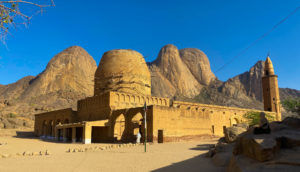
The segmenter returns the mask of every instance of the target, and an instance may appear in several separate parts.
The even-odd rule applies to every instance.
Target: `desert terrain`
[[[224,171],[225,169],[221,167],[214,167],[210,159],[205,157],[205,153],[209,150],[209,145],[216,143],[216,139],[200,139],[196,141],[187,141],[171,143],[157,144],[151,144],[147,145],[147,153],[144,152],[144,145],[126,144],[91,144],[89,145],[55,142],[48,140],[44,140],[34,137],[30,137],[30,131],[7,130],[0,130],[0,153],[2,157],[0,160],[0,171],[4,171],[8,172],[13,171],[73,171],[158,171],[201,171],[205,169],[206,172],[213,172]]]

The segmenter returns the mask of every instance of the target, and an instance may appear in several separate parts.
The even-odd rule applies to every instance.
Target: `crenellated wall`
[[[138,95],[124,93],[118,92],[110,92],[110,106],[113,110],[120,109],[130,108],[139,107],[143,107],[146,101],[147,106],[152,105],[165,106],[169,106],[170,104],[170,100],[167,98],[163,98],[150,96]]]

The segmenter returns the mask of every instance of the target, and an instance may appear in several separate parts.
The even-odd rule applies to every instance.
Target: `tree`
[[[283,107],[287,110],[291,112],[298,113],[296,114],[300,115],[300,98],[289,98],[285,100],[282,103]]]
[[[244,116],[248,121],[248,124],[251,126],[258,124],[259,124],[260,118],[260,113],[262,112],[257,112],[252,111],[245,113]],[[265,114],[267,115],[265,115],[268,120],[270,121],[274,121],[275,119],[275,117],[267,113]]]
[[[12,28],[15,29],[20,25],[22,25],[27,26],[30,22],[31,18],[38,13],[42,13],[44,8],[52,6],[54,6],[54,1],[52,0],[45,0],[49,2],[46,4],[41,4],[30,1],[22,0],[0,0],[0,41],[4,44],[7,37],[7,35],[11,33],[10,31]]]

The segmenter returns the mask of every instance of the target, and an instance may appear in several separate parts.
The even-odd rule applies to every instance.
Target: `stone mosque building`
[[[172,141],[185,136],[194,137],[202,135],[213,135],[222,136],[224,128],[246,121],[243,117],[246,112],[258,110],[203,104],[178,101],[172,101],[167,98],[157,97],[151,96],[151,76],[143,56],[138,52],[131,50],[120,50],[109,51],[104,54],[96,71],[95,76],[94,96],[77,101],[77,111],[72,110],[71,108],[38,114],[35,115],[35,127],[34,131],[36,136],[51,138],[67,142],[81,142],[85,144],[96,142],[113,142],[117,141],[128,142],[134,142],[138,131],[144,137],[144,105],[146,102],[147,108],[146,114],[147,124],[147,141],[154,142]],[[278,84],[271,60],[268,56],[265,62],[265,75],[262,79],[264,109],[277,120],[281,120]]]

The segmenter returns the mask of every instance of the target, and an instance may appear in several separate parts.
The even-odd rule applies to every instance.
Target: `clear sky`
[[[50,8],[42,15],[34,16],[28,28],[21,28],[12,32],[13,36],[8,36],[7,47],[0,45],[0,84],[7,84],[12,83],[28,75],[36,75],[43,71],[52,57],[69,46],[78,45],[84,48],[91,54],[98,64],[103,53],[112,49],[133,49],[138,51],[146,57],[146,61],[152,61],[156,58],[161,47],[167,44],[173,44],[180,48],[198,48],[205,52],[210,60],[213,73],[248,46],[254,41],[300,5],[300,0],[179,0],[121,0],[117,1],[109,0],[55,0],[56,7]],[[300,90],[300,9],[270,34],[222,70],[215,74],[220,80],[224,81],[246,71],[259,60],[265,60],[268,51],[275,67],[275,71],[279,76],[279,86],[293,88]]]

